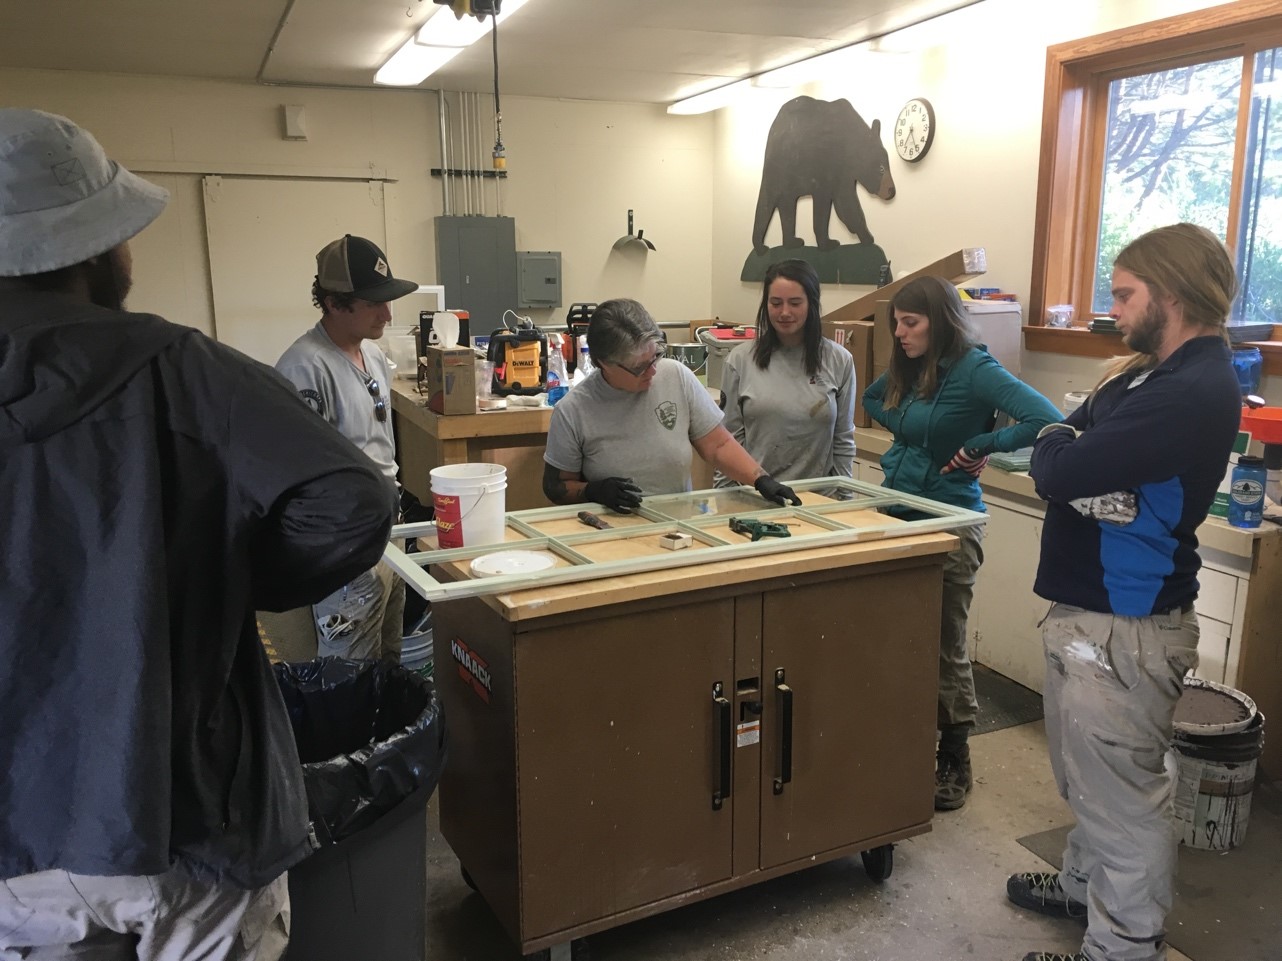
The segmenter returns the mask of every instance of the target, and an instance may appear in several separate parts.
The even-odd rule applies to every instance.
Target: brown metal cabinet
[[[440,787],[441,829],[472,881],[522,950],[533,951],[752,883],[930,830],[941,563],[954,538],[929,533],[888,547],[864,543],[729,564],[719,586],[682,589],[690,571],[662,572],[441,604],[435,610],[436,671],[451,737],[451,753]]]

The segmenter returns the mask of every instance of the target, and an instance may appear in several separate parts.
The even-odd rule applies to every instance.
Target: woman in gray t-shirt
[[[676,493],[691,490],[691,446],[711,466],[739,483],[753,485],[768,501],[801,504],[793,491],[773,479],[721,425],[722,414],[705,389],[684,365],[664,358],[663,335],[646,309],[635,300],[615,299],[597,306],[586,334],[596,368],[583,383],[573,388],[553,409],[545,455],[544,492],[555,504],[591,502],[624,512],[640,505],[643,495]]]
[[[721,388],[725,395],[725,427],[771,474],[787,481],[826,476],[852,476],[855,453],[854,426],[855,380],[852,357],[846,349],[823,337],[820,316],[820,283],[814,268],[803,260],[787,260],[771,266],[766,273],[757,320],[757,338],[732,350],[724,369]],[[715,481],[720,487],[733,482],[719,475]]]

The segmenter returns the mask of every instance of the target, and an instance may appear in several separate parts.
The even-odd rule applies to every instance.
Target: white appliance
[[[979,341],[986,346],[990,354],[999,361],[1006,370],[1016,377],[1020,377],[1022,338],[1022,309],[1020,303],[1004,301],[963,301],[972,324],[979,336]]]

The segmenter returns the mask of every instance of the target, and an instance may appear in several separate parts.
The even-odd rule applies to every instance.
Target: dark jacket
[[[1199,562],[1196,529],[1205,519],[1224,474],[1240,422],[1240,389],[1231,365],[1229,348],[1219,337],[1190,339],[1150,372],[1122,374],[1101,387],[1064,421],[1076,430],[1050,431],[1035,444],[1030,472],[1047,506],[1041,542],[1041,556],[1034,588],[1040,597],[1097,612],[1136,617],[1159,613],[1191,600],[1197,595]],[[1083,515],[1068,502],[1127,490],[1137,495],[1138,517],[1120,526]]]
[[[309,852],[306,802],[290,725],[256,630],[253,610],[292,608],[319,599],[378,561],[390,524],[386,483],[369,460],[307,407],[275,372],[197,333],[151,316],[100,309],[59,295],[0,287],[0,664],[0,878],[53,868],[94,875],[154,874],[180,859],[196,870],[250,888],[269,881]]]

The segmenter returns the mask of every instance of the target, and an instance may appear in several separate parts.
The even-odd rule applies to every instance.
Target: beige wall
[[[424,283],[435,282],[434,218],[443,211],[440,184],[428,171],[439,164],[437,97],[432,91],[354,90],[272,87],[225,82],[0,69],[0,103],[61,112],[91,130],[114,158],[170,188],[173,201],[160,220],[135,240],[136,286],[130,305],[216,334],[201,188],[203,174],[232,174],[284,178],[385,179],[387,252],[396,272]],[[504,98],[504,133],[510,176],[503,186],[503,214],[516,217],[518,249],[562,251],[564,304],[627,295],[644,301],[660,320],[707,317],[711,298],[710,249],[713,122],[709,117],[671,118],[659,106]],[[660,250],[643,259],[612,253],[612,242],[625,231],[628,207]],[[285,141],[281,136],[279,110],[286,102],[306,107],[308,142]],[[300,316],[310,316],[310,274],[280,280],[299,289]],[[540,323],[562,324],[564,309],[531,312]]]
[[[511,175],[502,188],[502,213],[516,217],[518,249],[562,251],[564,303],[630,295],[644,301],[661,322],[711,316],[751,322],[760,296],[757,286],[737,279],[750,241],[766,133],[780,104],[802,92],[826,99],[848,98],[867,120],[881,119],[885,143],[898,108],[911,96],[926,96],[936,108],[938,132],[932,153],[918,166],[890,157],[899,195],[889,204],[861,194],[870,227],[898,273],[917,268],[961,246],[984,246],[990,268],[983,282],[1016,292],[1025,303],[1029,287],[1046,45],[1212,5],[1201,0],[988,0],[935,21],[935,28],[889,39],[885,45],[899,50],[849,60],[838,77],[793,90],[759,90],[744,104],[699,117],[675,117],[648,105],[504,98],[504,135]],[[169,211],[136,241],[138,290],[131,305],[214,331],[200,176],[209,173],[294,177],[386,178],[388,254],[398,272],[427,283],[435,280],[433,217],[441,213],[441,188],[427,171],[439,162],[436,94],[418,91],[317,89],[42,71],[0,70],[0,103],[35,106],[67,114],[88,127],[129,167],[156,174],[175,195]],[[1024,353],[1024,376],[1051,397],[1093,382],[1098,365],[1090,360]],[[612,242],[624,232],[628,207],[659,249],[642,258],[612,252]],[[280,139],[279,106],[287,102],[306,106],[310,139],[305,144]],[[824,308],[840,306],[867,288],[828,286]],[[530,312],[540,324],[561,325],[564,309]],[[305,305],[310,276],[281,280],[300,286],[300,306]],[[807,200],[798,215],[803,237],[810,237]],[[833,236],[849,239],[834,217]],[[779,242],[777,217],[767,241]]]
[[[1044,0],[989,0],[937,19],[932,27],[888,39],[887,47],[915,49],[849,57],[838,77],[791,90],[756,89],[748,102],[716,112],[712,310],[724,318],[753,319],[759,301],[760,287],[737,279],[749,247],[765,141],[772,120],[782,102],[803,93],[827,100],[847,98],[867,122],[880,118],[898,195],[888,204],[859,190],[870,228],[897,275],[917,269],[960,247],[985,246],[989,268],[982,284],[1015,292],[1026,305],[1030,284],[1046,51],[1048,45],[1214,5],[1203,0],[1085,0],[1069,4]],[[1022,376],[1058,404],[1067,389],[1086,389],[1095,382],[1100,364],[1088,359],[1024,352]],[[937,135],[930,154],[919,164],[906,164],[895,155],[889,131],[902,104],[914,95],[928,98],[936,111]],[[835,309],[870,288],[830,285],[824,289],[824,310]],[[808,202],[803,200],[798,216],[798,236],[813,243]],[[855,240],[833,216],[832,236],[848,243]],[[777,215],[766,238],[772,246],[781,241]]]

